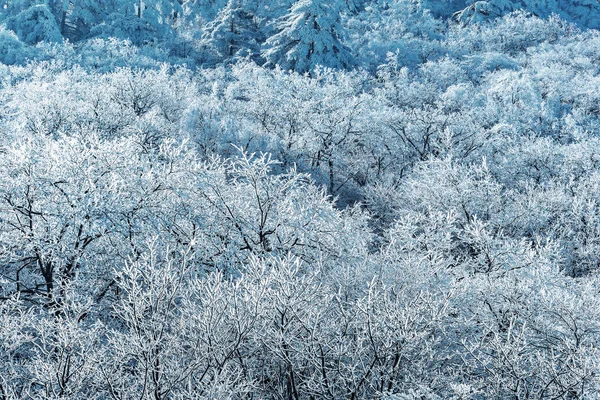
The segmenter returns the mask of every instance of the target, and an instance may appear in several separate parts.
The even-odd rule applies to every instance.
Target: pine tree
[[[219,11],[226,7],[228,1],[224,0],[183,0],[182,5],[185,15],[194,16],[190,22],[194,23],[193,19],[198,19],[202,23],[210,22],[216,18]]]
[[[172,25],[182,12],[182,8],[179,0],[126,0],[124,1],[112,0],[113,7],[107,8],[111,11],[106,17],[105,24],[99,25],[92,31],[93,35],[108,37],[114,37],[125,38],[130,40],[137,45],[165,40],[174,36],[174,31]]]
[[[288,14],[281,18],[278,25],[279,31],[267,40],[263,55],[267,61],[268,66],[278,65],[284,69],[290,69],[302,73],[311,71],[318,65],[339,69],[350,67],[352,62],[349,49],[341,42],[340,33],[342,28],[340,20],[340,9],[336,3],[323,0],[299,0],[291,8]]]
[[[219,12],[216,19],[207,25],[202,38],[202,44],[215,61],[233,60],[238,56],[244,56],[248,55],[256,60],[259,54],[260,44],[263,39],[254,15],[243,7],[238,0],[230,0],[225,8]]]
[[[62,36],[73,42],[83,39],[87,36],[91,28],[102,21],[107,11],[102,3],[96,0],[50,0],[50,6],[59,26]]]
[[[47,42],[61,42],[63,39],[55,18],[47,4],[43,3],[34,4],[27,8],[27,2],[17,2],[19,5],[24,6],[22,12],[16,8],[14,13],[6,13],[10,16],[6,21],[6,28],[15,32],[21,41],[31,45],[44,41]]]

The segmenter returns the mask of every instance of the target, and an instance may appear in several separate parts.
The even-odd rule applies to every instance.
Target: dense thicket
[[[600,4],[596,1],[320,1],[60,1],[0,1],[0,399],[576,399],[593,399],[600,393],[600,36]]]

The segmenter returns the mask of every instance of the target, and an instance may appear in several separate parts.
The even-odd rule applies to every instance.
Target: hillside
[[[0,0],[0,399],[382,399],[595,399],[600,391],[600,5],[597,0],[499,0],[481,1],[165,0]]]

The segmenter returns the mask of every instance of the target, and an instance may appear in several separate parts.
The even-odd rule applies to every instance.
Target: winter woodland
[[[600,1],[589,0],[0,0],[0,400],[27,399],[383,400],[600,399]]]

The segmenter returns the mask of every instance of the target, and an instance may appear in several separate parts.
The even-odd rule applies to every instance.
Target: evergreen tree
[[[91,28],[101,23],[106,15],[106,5],[96,0],[50,0],[49,4],[58,24],[62,36],[74,42],[83,39],[88,35]]]
[[[134,44],[138,45],[153,42],[166,40],[174,36],[174,32],[171,25],[183,11],[179,0],[131,0],[120,2],[112,0],[114,7],[110,7],[111,13],[107,16],[104,24],[95,28],[92,33],[97,36],[110,37],[117,37],[131,40]]]
[[[51,42],[62,42],[62,37],[54,16],[48,5],[44,3],[34,4],[28,7],[26,2],[17,2],[18,6],[13,9],[8,11],[6,15],[12,15],[6,21],[6,28],[15,32],[21,41],[32,45],[42,41]]]
[[[311,71],[318,65],[339,69],[349,67],[352,63],[349,49],[341,42],[340,33],[342,28],[340,20],[340,5],[322,0],[299,0],[291,8],[288,14],[279,20],[278,26],[280,31],[267,40],[263,55],[267,61],[268,66],[278,65],[285,69],[291,69],[301,73]]]
[[[232,60],[237,57],[249,55],[256,61],[260,52],[260,43],[264,40],[260,32],[254,15],[243,7],[238,0],[230,0],[225,8],[219,12],[216,19],[207,25],[202,38],[202,44],[214,61]]]
[[[227,0],[184,0],[182,4],[184,14],[189,17],[191,23],[198,22],[202,24],[209,22],[215,19],[220,10],[227,6]]]

